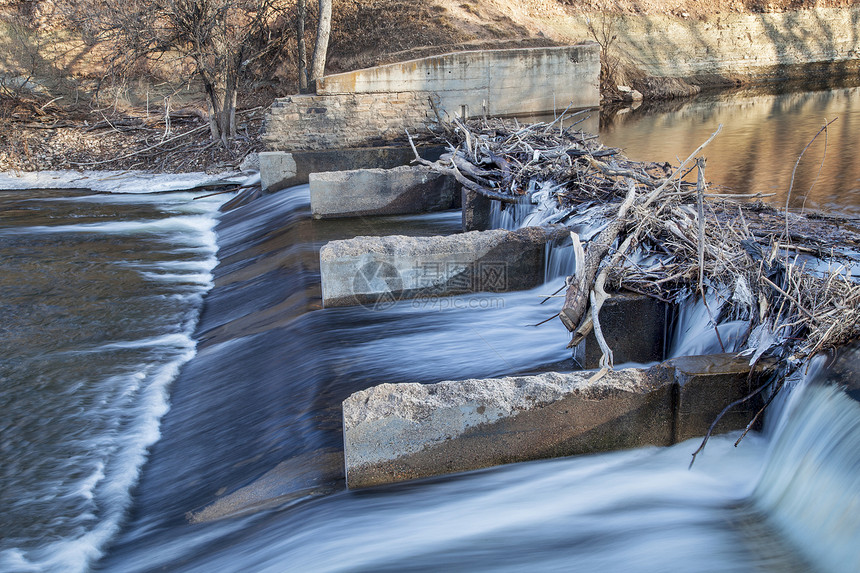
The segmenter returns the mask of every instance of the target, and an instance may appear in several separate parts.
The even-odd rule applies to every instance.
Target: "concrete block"
[[[446,54],[326,76],[317,81],[317,94],[328,95],[371,93],[385,94],[408,92],[434,93],[439,107],[452,116],[460,116],[465,110],[467,115],[479,116],[485,106],[491,115],[505,115],[546,112],[572,105],[573,110],[599,105],[599,47],[595,42],[571,46],[469,51]]]
[[[611,372],[595,383],[588,383],[589,373],[560,374],[548,373],[536,376],[421,384],[385,384],[353,394],[343,404],[344,437],[347,485],[352,489],[521,461],[651,445],[671,444],[672,384],[665,375],[632,369]]]
[[[497,230],[465,233],[449,236],[423,237],[390,236],[384,237],[358,237],[347,240],[329,242],[320,249],[320,261],[323,304],[327,307],[355,305],[359,304],[381,308],[398,300],[423,296],[435,297],[472,292],[499,292],[529,289],[542,283],[546,243],[568,233],[564,227],[530,227],[515,231]]]
[[[297,166],[292,154],[280,151],[267,151],[258,153],[262,191],[267,192],[276,191],[290,186],[297,173]]]
[[[412,149],[407,146],[383,146],[373,147],[331,149],[319,151],[298,151],[286,152],[280,151],[264,152],[260,154],[260,165],[263,190],[270,193],[292,186],[309,183],[309,174],[326,172],[376,168],[389,169],[408,164],[415,157]],[[436,161],[445,150],[444,146],[418,147],[421,157],[430,161]]]
[[[697,436],[702,436],[725,407],[735,401],[748,395],[762,383],[757,376],[750,377],[749,357],[738,357],[733,354],[712,355],[676,358],[666,362],[673,368],[678,391],[678,401],[675,434],[675,441],[679,442]],[[744,428],[763,405],[763,398],[761,394],[733,408],[720,420],[714,430],[716,434]],[[769,361],[758,366],[760,372],[772,365]]]
[[[342,403],[347,487],[359,488],[521,461],[654,445],[665,446],[705,434],[720,411],[727,405],[749,394],[747,361],[730,355],[677,358],[650,368],[611,371],[595,382],[589,382],[590,372],[443,382],[436,384],[383,384],[354,394]],[[716,426],[716,433],[744,428],[761,405],[760,401],[734,411]]]
[[[317,95],[280,98],[267,116],[263,143],[270,149],[295,150],[379,144],[404,137],[404,129],[418,130],[435,121],[436,115],[428,100],[433,100],[435,109],[451,117],[478,116],[485,112],[492,115],[531,115],[549,112],[555,109],[582,109],[599,106],[599,46],[594,43],[572,46],[470,51],[447,54],[326,76],[317,81]],[[308,128],[320,137],[306,137]],[[285,120],[293,114],[298,114],[300,120]],[[353,168],[373,166],[359,164]]]
[[[309,174],[311,210],[315,218],[332,218],[368,215],[384,215],[422,213],[450,209],[455,206],[459,186],[453,178],[436,172],[425,166],[403,166],[390,169],[364,169]]]
[[[613,293],[611,298],[606,301],[601,309],[600,316],[601,327],[605,338],[613,354],[615,365],[629,362],[642,363],[660,361],[665,358],[666,304],[653,298],[633,293]],[[583,367],[587,369],[597,368],[602,354],[593,331],[581,344],[585,349],[577,349],[577,355],[582,357]]]
[[[462,220],[462,229],[464,232],[471,231],[479,231],[490,230],[492,227],[491,219],[492,207],[492,200],[479,194],[465,188],[461,188]]]

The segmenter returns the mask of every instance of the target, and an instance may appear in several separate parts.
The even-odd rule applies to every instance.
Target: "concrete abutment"
[[[320,252],[323,301],[327,307],[361,304],[381,308],[405,298],[528,289],[543,282],[546,243],[556,238],[553,229],[491,230],[491,200],[457,187],[449,178],[407,165],[415,156],[407,145],[375,147],[403,139],[405,132],[436,124],[439,112],[455,118],[484,111],[490,115],[533,114],[571,105],[572,110],[598,105],[599,47],[592,46],[452,54],[331,76],[320,81],[316,94],[283,98],[274,105],[267,120],[266,146],[280,150],[261,155],[262,184],[268,192],[309,181],[314,217],[327,218],[417,213],[451,208],[461,199],[463,234],[444,238],[362,237],[329,243]],[[599,380],[589,381],[590,373],[558,374],[418,385],[383,385],[355,394],[343,403],[347,483],[357,488],[513,462],[650,445],[666,446],[704,433],[725,405],[749,394],[753,378],[747,361],[729,355],[677,358],[649,368],[611,371]],[[665,359],[668,305],[647,297],[615,293],[601,310],[601,326],[617,362],[651,363]],[[729,413],[716,428],[717,433],[744,427],[762,404],[757,397]],[[576,352],[585,368],[595,368],[601,353],[592,333]],[[442,149],[420,149],[424,159],[436,160]],[[685,75],[695,75],[702,70],[686,70]]]
[[[357,237],[347,240],[329,242],[320,250],[320,266],[323,303],[325,307],[378,304],[419,297],[436,297],[478,292],[503,292],[528,289],[543,283],[546,244],[568,234],[565,227],[528,227],[516,231],[496,230],[431,237],[388,236],[384,237]]]
[[[353,489],[482,468],[514,462],[649,446],[668,446],[693,436],[704,435],[723,405],[749,394],[750,368],[747,361],[731,354],[670,360],[648,369],[615,370],[592,382],[590,372],[441,382],[436,384],[383,384],[354,394],[342,403],[347,486]],[[762,403],[753,399],[743,411],[725,418],[715,431],[720,432],[744,428]]]
[[[425,166],[403,166],[390,169],[363,169],[309,174],[311,210],[314,218],[332,218],[379,215],[410,214],[447,210],[459,206],[459,185],[452,177],[438,173]]]

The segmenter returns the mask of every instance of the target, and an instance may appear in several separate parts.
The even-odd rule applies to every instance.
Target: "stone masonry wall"
[[[414,128],[436,121],[428,102],[426,93],[416,92],[394,92],[378,94],[295,95],[276,100],[267,116],[264,140],[267,149],[280,150],[299,150],[345,148],[387,143],[405,137],[404,127]]]
[[[613,48],[649,74],[659,76],[695,78],[704,75],[749,76],[764,79],[780,79],[785,66],[807,66],[811,64],[838,64],[860,59],[860,5],[849,8],[818,8],[779,13],[737,14],[716,14],[704,20],[657,15],[612,15],[609,25],[616,37]]]

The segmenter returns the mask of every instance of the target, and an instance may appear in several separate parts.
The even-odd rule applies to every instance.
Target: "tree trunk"
[[[332,5],[332,0],[319,0],[319,17],[316,41],[313,55],[310,82],[314,82],[324,75],[327,51],[331,27]]]
[[[228,139],[236,136],[236,129],[235,114],[238,92],[237,85],[238,79],[236,70],[231,68],[214,81],[207,77],[203,79],[209,105],[210,124],[210,130],[213,140],[220,140],[224,146],[228,148]]]
[[[227,41],[217,38],[211,41],[215,52],[220,55],[210,68],[206,67],[207,61],[197,60],[198,72],[203,82],[209,100],[210,122],[210,129],[213,140],[220,140],[226,149],[229,149],[229,139],[236,137],[236,125],[235,116],[237,100],[239,76],[245,51],[239,47],[235,53],[230,53]]]
[[[227,146],[227,138],[231,139],[236,137],[236,123],[235,118],[240,72],[244,55],[244,50],[240,47],[232,57],[229,54],[226,59],[227,65],[224,75],[225,84],[224,89],[223,112],[222,111],[223,122],[221,126],[222,132],[222,140]]]
[[[589,243],[582,269],[577,268],[576,273],[577,281],[569,284],[559,316],[562,322],[570,332],[575,332],[585,317],[590,294],[602,262],[617,237],[625,226],[625,218],[628,211],[633,204],[636,196],[636,190],[634,182],[630,180],[628,192],[616,215],[598,235]]]
[[[576,330],[585,314],[592,285],[597,275],[601,262],[623,227],[623,220],[616,220],[609,223],[604,230],[599,233],[597,237],[590,242],[585,258],[582,271],[577,270],[577,274],[581,277],[581,281],[570,284],[566,292],[565,299],[559,316],[568,331],[572,332]]]
[[[218,119],[220,110],[219,99],[214,86],[206,74],[201,73],[202,79],[207,97],[208,102],[209,122],[210,132],[212,139],[216,141],[221,139],[221,132]]]
[[[307,49],[306,47],[305,36],[306,0],[298,0],[297,5],[296,31],[297,35],[299,90],[300,93],[306,93],[308,89]]]

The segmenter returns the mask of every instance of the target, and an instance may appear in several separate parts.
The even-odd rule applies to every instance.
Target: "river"
[[[658,102],[618,114],[603,114],[600,130],[601,140],[608,145],[621,148],[632,159],[640,161],[666,161],[676,165],[708,138],[720,124],[724,126],[720,134],[703,152],[707,160],[706,174],[709,181],[733,193],[774,195],[763,200],[784,208],[788,192],[792,190],[788,206],[795,210],[803,209],[835,213],[854,218],[860,217],[860,163],[857,159],[857,135],[860,130],[860,87],[799,93],[769,93],[759,90],[711,94],[688,101]],[[832,119],[832,124],[804,151],[822,127]],[[795,165],[802,152],[802,158],[792,179]]]
[[[437,304],[402,301],[387,309],[320,309],[318,250],[326,241],[363,234],[446,234],[459,230],[459,213],[325,222],[311,221],[306,186],[265,197],[243,208],[219,214],[224,197],[193,200],[188,192],[119,195],[84,191],[0,191],[0,314],[4,345],[0,387],[2,472],[0,479],[0,571],[261,571],[719,571],[859,571],[860,436],[858,404],[840,391],[804,381],[777,406],[763,433],[750,435],[735,449],[735,436],[715,437],[691,471],[686,468],[696,443],[520,464],[358,492],[344,490],[339,404],[351,392],[383,382],[430,382],[571,367],[564,328],[556,321],[533,327],[551,313],[539,301],[562,283],[560,278],[527,292],[455,297]],[[786,149],[787,159],[769,155],[776,189],[817,127],[823,100],[846,104],[833,114],[848,118],[860,99],[856,89],[792,96],[797,105],[776,104],[782,96],[756,96],[755,102],[692,102],[668,115],[631,112],[623,127],[629,156],[660,160],[688,154],[722,121],[726,136],[736,132],[731,118],[751,115],[775,122],[773,109],[812,110],[814,117]],[[858,167],[837,163],[837,174],[822,174],[806,205],[856,214]],[[709,152],[708,179],[720,183],[721,172],[717,141]],[[727,157],[748,157],[748,149],[781,145],[773,142],[727,146]],[[777,140],[807,120],[786,112]],[[608,143],[623,136],[618,118],[603,134]],[[685,128],[672,114],[706,114]]]

